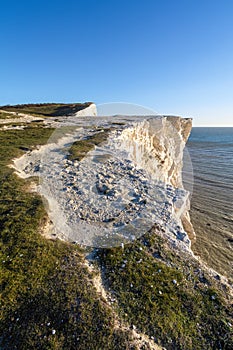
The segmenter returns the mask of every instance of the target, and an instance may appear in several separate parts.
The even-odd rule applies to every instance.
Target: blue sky
[[[171,114],[194,118],[194,125],[233,125],[233,1],[229,0],[109,0],[54,1],[36,0],[2,0],[0,15],[0,105],[35,102],[68,102],[93,101],[98,104],[109,102],[122,102],[139,104],[162,114]]]

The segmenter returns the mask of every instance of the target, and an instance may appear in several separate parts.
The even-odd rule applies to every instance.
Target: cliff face
[[[146,170],[152,178],[165,184],[168,184],[176,188],[183,189],[182,173],[184,149],[192,128],[192,120],[169,116],[162,116],[160,117],[147,119],[131,127],[125,129],[120,136],[122,142],[121,147],[128,150],[130,157],[137,166]],[[191,223],[189,213],[190,205],[189,192],[181,200],[174,202],[174,212],[181,221],[184,229],[188,234],[191,240],[195,240],[195,234]]]
[[[135,126],[125,129],[122,133],[121,138],[123,142],[122,146],[130,150],[132,160],[141,167],[147,170],[153,178],[159,180],[177,187],[183,188],[182,179],[183,153],[184,148],[192,127],[192,123],[191,119],[184,119],[177,117],[160,117],[149,119],[135,125]]]

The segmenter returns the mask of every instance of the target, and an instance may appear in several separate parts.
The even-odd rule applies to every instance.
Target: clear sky
[[[194,125],[233,125],[233,1],[228,0],[82,0],[0,0],[0,105],[35,102],[70,102],[93,101],[98,104],[109,102],[123,102],[139,104],[162,114],[180,115],[194,118]]]

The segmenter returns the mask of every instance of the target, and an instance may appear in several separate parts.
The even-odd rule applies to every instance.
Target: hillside
[[[88,102],[84,103],[75,103],[69,104],[59,103],[46,103],[34,104],[12,105],[0,106],[0,110],[7,112],[13,112],[17,114],[21,113],[26,114],[43,117],[55,117],[74,114],[88,107],[92,104],[91,102]]]

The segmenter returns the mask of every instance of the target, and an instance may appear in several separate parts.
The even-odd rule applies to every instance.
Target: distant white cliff
[[[73,116],[83,117],[84,116],[97,116],[97,108],[95,104],[93,103],[92,102],[89,106],[75,113]]]

